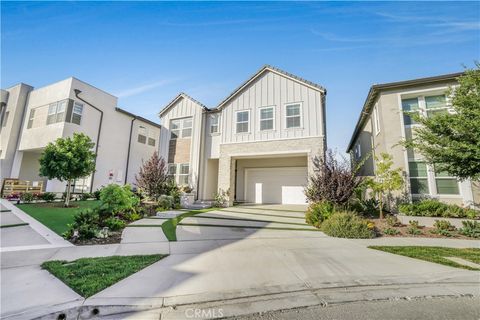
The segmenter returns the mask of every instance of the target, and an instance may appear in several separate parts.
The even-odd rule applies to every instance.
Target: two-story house
[[[1,91],[1,152],[0,156],[2,181],[6,178],[15,178],[28,181],[43,181],[45,191],[64,192],[67,184],[56,180],[47,180],[39,175],[39,158],[42,151],[48,143],[62,137],[71,136],[75,133],[86,133],[95,144],[96,160],[96,171],[90,176],[73,182],[73,192],[91,192],[108,183],[133,183],[143,160],[147,160],[158,148],[160,135],[160,125],[130,113],[117,107],[117,97],[74,78],[68,79],[37,89],[22,83]]]
[[[188,185],[193,188],[198,200],[210,200],[218,190],[229,191],[229,205],[234,202],[301,204],[306,203],[304,187],[308,182],[308,174],[313,171],[312,162],[313,157],[324,157],[326,145],[325,106],[326,90],[321,86],[271,66],[266,65],[236,89],[214,108],[209,108],[184,93],[178,94],[159,114],[162,126],[160,153],[168,162],[170,175],[181,185]]]
[[[423,116],[428,117],[441,112],[453,112],[449,98],[446,93],[448,89],[458,85],[457,79],[463,73],[456,73],[432,77],[389,83],[373,85],[370,89],[347,149],[351,156],[352,162],[357,162],[367,156],[371,155],[360,169],[360,176],[375,176],[375,164],[373,160],[375,154],[386,152],[393,156],[394,166],[403,170],[407,183],[407,196],[412,200],[426,197],[435,198],[441,201],[463,205],[470,205],[474,203],[480,203],[480,190],[478,184],[471,181],[461,181],[445,172],[436,171],[434,166],[427,164],[419,153],[412,149],[406,149],[398,143],[413,136],[414,130],[418,125],[407,113],[416,112]]]

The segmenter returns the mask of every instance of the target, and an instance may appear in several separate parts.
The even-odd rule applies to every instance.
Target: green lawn
[[[480,265],[480,249],[476,248],[454,248],[438,247],[416,246],[369,246],[369,248],[409,257],[437,263],[458,268],[462,268],[470,270],[480,270],[479,268],[462,265],[445,258],[446,257],[455,257],[470,261]]]
[[[165,257],[167,255],[136,255],[134,256],[118,256],[91,258],[82,258],[71,262],[65,261],[47,261],[42,264],[42,268],[47,270],[79,294],[86,298],[91,296],[102,290],[156,262]]]
[[[66,208],[63,207],[63,202],[42,203],[22,204],[16,206],[37,220],[55,232],[60,235],[68,229],[67,224],[72,223],[74,214],[80,210],[86,208],[92,208],[99,205],[101,201],[94,200],[90,201],[74,201],[70,202],[72,207]]]

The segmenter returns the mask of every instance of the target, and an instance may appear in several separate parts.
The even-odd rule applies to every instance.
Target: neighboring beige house
[[[44,181],[44,191],[61,192],[66,191],[66,183],[55,180],[47,180],[39,175],[39,156],[46,145],[61,137],[71,136],[77,132],[85,133],[96,143],[96,172],[91,176],[76,180],[73,187],[73,192],[91,192],[106,184],[113,183],[123,184],[135,182],[134,177],[141,165],[143,160],[147,160],[158,148],[160,133],[160,125],[138,116],[132,114],[117,107],[117,98],[73,77],[38,89],[22,84],[1,91],[1,152],[0,157],[2,182],[5,178],[16,178],[29,181]]]
[[[198,200],[212,200],[217,190],[230,191],[229,204],[234,202],[301,204],[307,203],[303,190],[308,181],[308,173],[312,171],[312,157],[324,157],[326,145],[325,116],[325,102],[326,90],[322,87],[271,66],[264,66],[226,98],[217,106],[211,109],[183,93],[174,98],[159,114],[162,126],[160,153],[169,162],[169,172],[180,185],[189,185],[193,189]]]
[[[475,203],[480,203],[480,190],[477,185],[469,181],[460,182],[458,179],[443,172],[436,172],[433,166],[427,164],[422,160],[422,156],[410,149],[406,149],[399,145],[399,142],[412,136],[413,129],[418,126],[404,111],[417,112],[426,117],[439,112],[453,112],[446,92],[449,88],[457,85],[457,79],[463,73],[457,73],[433,77],[390,83],[373,85],[368,94],[347,150],[351,155],[352,163],[357,162],[369,154],[373,154],[360,169],[360,176],[375,176],[374,156],[383,152],[393,155],[394,166],[403,169],[407,184],[406,195],[409,200],[424,197],[435,198],[448,203],[453,203],[461,205],[471,205]]]

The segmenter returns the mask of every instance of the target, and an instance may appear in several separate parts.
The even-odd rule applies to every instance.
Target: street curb
[[[38,319],[58,319],[62,313],[69,319],[95,319],[99,318],[112,319],[117,319],[132,315],[140,316],[147,314],[163,320],[174,319],[189,319],[192,312],[199,313],[210,319],[240,316],[276,311],[307,307],[343,304],[359,302],[409,300],[448,297],[454,298],[467,297],[480,297],[480,289],[476,283],[466,282],[433,282],[431,283],[403,284],[367,285],[301,289],[288,292],[280,292],[246,296],[236,296],[224,294],[225,299],[199,300],[203,297],[214,297],[208,294],[188,297],[167,297],[149,298],[135,297],[113,298],[90,298],[81,304],[62,311],[49,312],[42,315],[37,315]]]

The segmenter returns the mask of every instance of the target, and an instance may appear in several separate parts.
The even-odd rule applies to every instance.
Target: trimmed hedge
[[[443,203],[436,200],[428,199],[423,200],[409,204],[400,204],[399,209],[400,213],[410,216],[442,217],[447,218],[457,218],[480,219],[480,211],[474,210],[475,209],[463,208],[457,205],[447,204]]]

